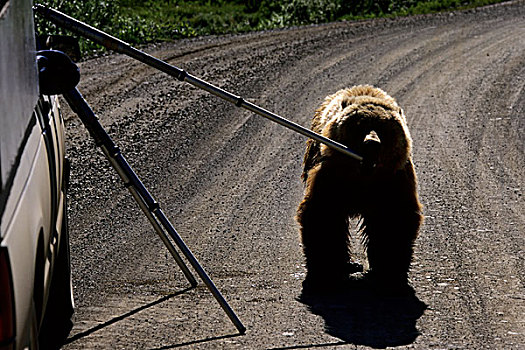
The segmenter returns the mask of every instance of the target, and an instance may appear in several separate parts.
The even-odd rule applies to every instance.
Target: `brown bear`
[[[299,223],[306,262],[307,274],[303,285],[304,291],[308,288],[323,290],[344,287],[350,279],[350,274],[362,271],[363,267],[352,259],[349,249],[349,219],[359,218],[362,241],[366,251],[369,269],[364,276],[369,280],[378,281],[382,286],[408,285],[407,276],[413,253],[413,246],[422,222],[422,206],[418,200],[416,175],[411,157],[412,142],[403,112],[394,99],[382,90],[368,85],[361,85],[341,90],[327,97],[315,113],[312,123],[312,130],[345,145],[365,158],[360,162],[311,138],[307,141],[302,178],[305,184],[305,195],[298,208],[296,219]]]

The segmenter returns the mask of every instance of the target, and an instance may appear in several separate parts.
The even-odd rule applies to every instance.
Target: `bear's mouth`
[[[362,144],[362,154],[363,158],[362,165],[362,170],[363,174],[368,175],[372,173],[377,164],[380,152],[381,145],[381,141],[378,134],[375,130],[371,130],[364,138]]]

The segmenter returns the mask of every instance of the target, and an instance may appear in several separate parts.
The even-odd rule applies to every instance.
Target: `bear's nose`
[[[362,168],[364,174],[370,174],[375,167],[378,160],[381,143],[380,139],[376,132],[373,130],[367,134],[363,140],[362,157],[363,155]]]
[[[367,147],[370,145],[374,145],[379,146],[381,142],[379,137],[375,131],[373,130],[366,135],[363,141],[364,145]]]

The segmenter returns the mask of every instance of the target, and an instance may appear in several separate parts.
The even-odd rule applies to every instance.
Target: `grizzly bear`
[[[351,274],[362,271],[363,267],[352,259],[349,248],[349,219],[359,219],[359,229],[370,269],[364,275],[367,280],[377,281],[383,286],[408,285],[408,273],[413,254],[413,248],[422,220],[422,206],[419,201],[417,191],[417,180],[411,156],[412,143],[404,113],[395,100],[381,89],[366,85],[361,85],[341,90],[327,97],[315,113],[312,123],[312,130],[344,145],[363,157],[362,163],[311,138],[307,141],[302,178],[305,184],[304,198],[298,208],[296,218],[299,224],[306,263],[307,273],[303,286],[304,290],[309,288],[323,290],[347,286]]]

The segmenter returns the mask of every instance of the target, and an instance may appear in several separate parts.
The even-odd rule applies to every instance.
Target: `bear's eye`
[[[347,100],[343,100],[342,99],[341,104],[342,109],[345,109],[349,104]]]

